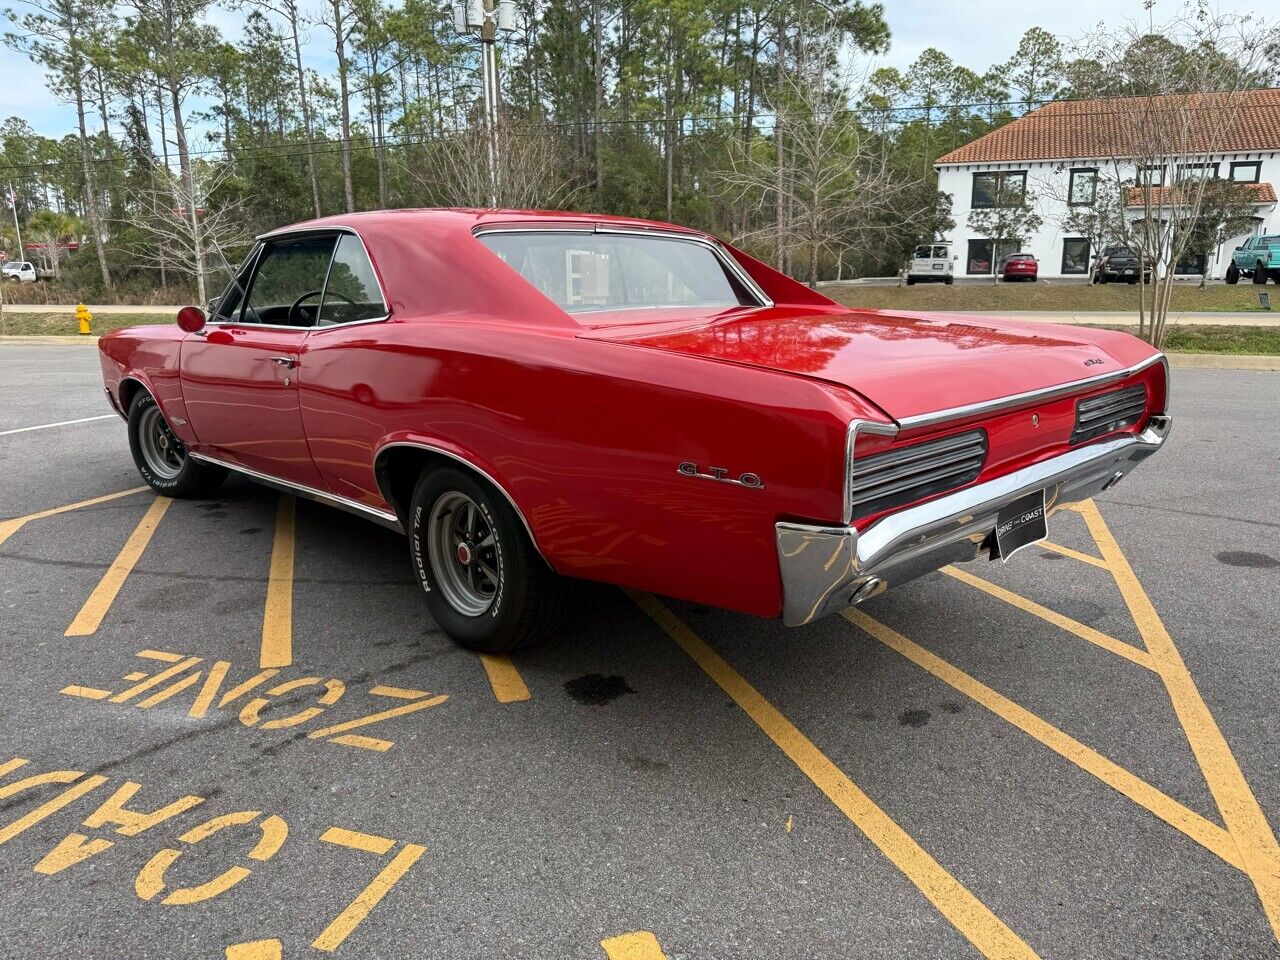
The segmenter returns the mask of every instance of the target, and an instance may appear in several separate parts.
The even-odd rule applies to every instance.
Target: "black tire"
[[[459,469],[445,468],[425,471],[417,483],[410,505],[408,530],[412,568],[425,594],[428,609],[443,631],[461,646],[481,653],[508,653],[538,641],[556,629],[568,607],[572,582],[555,574],[537,552],[518,514],[505,497],[487,482]],[[455,526],[467,527],[468,503],[478,511],[468,534],[458,534]],[[449,538],[461,537],[455,548]],[[459,556],[465,542],[467,557]],[[489,603],[479,610],[486,597]]]
[[[184,445],[173,433],[155,400],[147,391],[141,389],[131,402],[128,419],[128,432],[130,448],[135,464],[144,481],[157,493],[174,498],[200,498],[210,496],[225,479],[227,471],[220,467],[200,462],[189,456]],[[169,455],[166,460],[158,447]]]
[[[1268,272],[1265,266],[1259,261],[1254,269],[1252,279],[1252,283],[1256,285],[1265,285],[1267,281],[1267,276]]]
[[[911,277],[906,277],[906,285],[909,286],[914,285],[916,281]]]
[[[1102,284],[1106,284],[1109,282],[1105,273],[1106,272],[1099,271],[1098,278],[1098,283]]]
[[[944,283],[947,285],[952,285],[953,283],[953,278],[949,277],[948,277],[944,279]]]
[[[1238,283],[1240,275],[1240,271],[1234,262],[1232,262],[1227,269],[1225,276],[1225,281],[1227,284],[1234,285]]]

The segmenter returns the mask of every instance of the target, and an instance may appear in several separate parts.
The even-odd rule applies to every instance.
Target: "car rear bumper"
[[[975,559],[993,532],[1000,509],[1017,498],[1044,488],[1050,513],[1070,503],[1082,501],[1114,485],[1136,465],[1158,450],[1170,434],[1171,417],[1153,415],[1142,432],[1087,445],[1003,476],[888,515],[861,532],[851,526],[821,526],[782,522],[776,524],[776,540],[783,590],[783,620],[788,627],[805,624],[872,596],[886,589],[952,563]]]

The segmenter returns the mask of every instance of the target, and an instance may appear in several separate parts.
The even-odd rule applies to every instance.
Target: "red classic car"
[[[847,309],[707,234],[666,224],[602,216],[507,211],[405,210],[330,217],[261,236],[210,315],[188,306],[174,325],[127,328],[100,339],[101,360],[110,403],[126,419],[136,467],[157,492],[172,496],[207,496],[229,471],[365,516],[408,535],[412,564],[433,617],[460,644],[486,651],[511,650],[550,631],[570,577],[603,581],[803,624],[947,563],[1008,555],[1043,536],[1048,513],[1108,488],[1161,446],[1169,432],[1166,362],[1151,346],[1122,333],[948,315]]]

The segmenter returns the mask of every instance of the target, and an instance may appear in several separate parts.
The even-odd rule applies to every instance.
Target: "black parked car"
[[[1138,281],[1139,257],[1127,246],[1113,246],[1104,249],[1096,259],[1091,270],[1091,283],[1126,282],[1135,285]],[[1143,279],[1148,283],[1151,278],[1151,268],[1148,263],[1143,270]]]

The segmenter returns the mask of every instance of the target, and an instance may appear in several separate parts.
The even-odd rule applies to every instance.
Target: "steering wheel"
[[[286,319],[286,323],[291,326],[299,325],[294,322],[295,311],[299,311],[303,302],[313,296],[317,296],[326,292],[320,289],[305,292],[294,301],[290,307]],[[328,296],[340,298],[352,306],[356,306],[355,301],[336,291],[329,291]],[[314,325],[319,316],[310,318],[306,325],[309,326]],[[301,314],[304,320],[307,319],[305,312]]]

